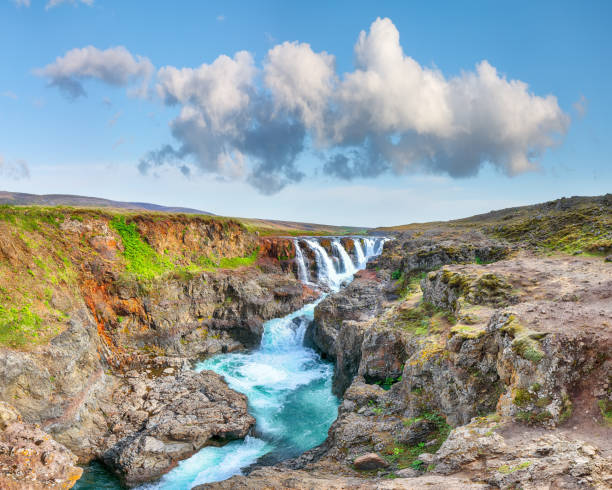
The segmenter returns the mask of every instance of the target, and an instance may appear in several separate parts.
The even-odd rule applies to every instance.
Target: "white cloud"
[[[158,72],[157,93],[164,102],[169,105],[181,104],[180,114],[171,124],[172,131],[182,143],[183,147],[177,155],[166,151],[163,156],[165,162],[169,156],[180,158],[187,154],[195,154],[205,170],[235,177],[243,174],[243,155],[237,147],[249,120],[248,112],[251,104],[251,95],[254,90],[253,84],[256,71],[252,57],[247,51],[240,51],[233,58],[223,55],[210,64],[203,64],[196,69],[188,68],[179,69],[170,66],[162,67]]]
[[[272,94],[276,109],[281,108],[299,116],[305,125],[318,131],[320,137],[323,137],[324,123],[323,119],[336,81],[334,57],[326,52],[315,53],[307,43],[286,42],[276,46],[269,50],[264,67],[264,76],[265,84]]]
[[[31,3],[31,0],[13,0],[14,3],[19,7],[30,7]]]
[[[145,155],[138,166],[142,172],[168,164],[184,170],[186,166],[229,179],[244,179],[265,193],[273,193],[305,177],[299,158],[307,149],[326,160],[321,169],[330,176],[346,180],[358,177],[374,177],[387,172],[398,174],[417,172],[462,177],[476,175],[487,163],[509,176],[537,169],[539,157],[559,142],[571,123],[553,95],[534,95],[525,82],[509,79],[484,59],[472,70],[448,79],[438,68],[423,66],[403,51],[398,30],[389,18],[374,20],[368,32],[360,32],[355,47],[356,69],[343,75],[336,72],[334,55],[314,51],[308,43],[287,42],[271,47],[259,69],[250,53],[241,50],[232,57],[221,55],[211,63],[194,68],[162,67],[157,73],[156,93],[166,105],[178,106],[180,112],[170,124],[177,146],[165,145]],[[91,47],[73,50],[38,72],[75,98],[85,92],[80,81],[92,77],[120,87],[141,78],[145,89],[153,68],[148,58],[134,57],[123,47],[101,51]]]
[[[16,180],[25,179],[29,179],[30,175],[29,168],[27,162],[23,160],[17,160],[13,162],[7,162],[1,154],[0,156],[0,176],[10,179]]]
[[[355,49],[357,64],[357,70],[346,75],[336,94],[336,99],[340,105],[333,132],[337,141],[355,138],[362,138],[370,132],[381,133],[390,133],[412,131],[421,134],[434,131],[443,134],[452,133],[452,114],[448,99],[448,87],[442,74],[437,70],[423,68],[412,58],[405,56],[399,43],[399,33],[393,24],[389,19],[379,19],[372,24],[368,35],[364,30],[360,33]]]
[[[81,48],[76,48],[69,51],[62,57],[58,57],[54,62],[40,69],[33,71],[36,75],[48,78],[50,86],[56,86],[68,96],[74,98],[85,95],[85,90],[81,82],[88,79],[97,79],[114,86],[125,86],[134,82],[141,81],[141,85],[133,90],[133,94],[142,96],[146,94],[148,84],[154,68],[148,58],[137,55],[133,56],[125,47],[121,46],[100,50],[92,46]]]
[[[4,97],[11,98],[9,99],[17,100],[18,98],[18,97],[14,92],[10,91],[5,91],[0,94]]]
[[[78,5],[79,3],[87,5],[92,6],[95,0],[49,0],[44,8],[47,10],[56,7],[62,4],[67,4]],[[29,3],[30,0],[25,0]]]
[[[219,57],[211,64],[202,64],[198,69],[187,68],[179,69],[169,66],[161,68],[158,72],[158,79],[157,90],[159,96],[170,105],[179,103],[189,108],[181,117],[184,119],[194,117],[202,118],[200,124],[216,132],[231,130],[235,123],[235,119],[249,106],[254,76],[256,72],[251,54],[245,51],[237,52],[233,58],[223,55]]]
[[[398,173],[419,170],[447,173],[452,176],[474,175],[488,161],[510,176],[534,169],[538,155],[555,144],[555,136],[564,134],[569,124],[569,117],[562,112],[554,96],[539,97],[530,93],[526,83],[501,76],[486,60],[478,64],[475,72],[465,72],[456,78],[446,79],[439,70],[421,67],[416,61],[404,54],[399,42],[399,33],[390,19],[377,19],[372,25],[369,33],[362,31],[355,47],[358,69],[346,75],[335,93],[332,104],[336,108],[330,133],[340,153],[325,166],[329,172],[345,178],[375,175],[391,169]]]
[[[219,14],[216,18],[217,21],[222,22],[225,20],[225,15],[221,14]]]
[[[256,83],[257,70],[252,56],[247,51],[240,51],[232,58],[221,54],[212,64],[203,64],[198,69],[165,67],[158,71],[157,93],[167,105],[181,105],[180,115],[171,122],[172,133],[180,144],[178,150],[166,144],[158,150],[148,153],[141,161],[139,167],[143,172],[167,163],[176,165],[184,171],[186,157],[193,157],[199,170],[214,173],[232,179],[246,179],[265,193],[277,192],[288,183],[302,178],[303,174],[295,168],[296,157],[303,151],[305,133],[301,123],[280,117],[273,110],[272,103],[258,87]]]

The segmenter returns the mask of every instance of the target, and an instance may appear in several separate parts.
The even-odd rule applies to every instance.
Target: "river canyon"
[[[610,197],[549,202],[475,217],[471,221],[377,230],[374,234],[302,235],[259,233],[234,220],[165,214],[119,214],[68,209],[40,217],[33,211],[14,210],[12,219],[0,220],[5,235],[18,238],[0,242],[5,267],[1,291],[44,317],[26,349],[15,332],[0,349],[0,423],[0,483],[8,488],[63,488],[219,489],[223,488],[604,488],[611,483],[609,439],[611,280],[608,260]],[[589,254],[571,254],[554,247],[567,245],[568,229],[587,220],[590,228],[579,244]],[[42,225],[31,227],[32,213]]]

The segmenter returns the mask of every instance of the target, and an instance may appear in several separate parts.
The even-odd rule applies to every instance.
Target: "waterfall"
[[[348,274],[353,275],[357,270],[354,265],[350,257],[341,243],[338,239],[332,240],[332,245],[338,253],[340,257],[342,266],[342,274]]]
[[[309,283],[309,276],[305,261],[305,258],[299,245],[299,242],[296,238],[293,242],[296,250],[296,258],[298,269],[298,276],[299,280],[305,283]]]
[[[265,322],[263,336],[259,347],[251,351],[219,354],[196,364],[196,371],[208,369],[221,374],[232,389],[247,395],[249,402],[249,410],[257,422],[255,434],[220,447],[207,446],[188,459],[182,461],[172,470],[156,482],[138,487],[142,490],[185,490],[196,485],[223,480],[241,472],[247,466],[265,461],[269,464],[294,457],[322,443],[328,435],[329,428],[338,415],[338,400],[331,392],[333,365],[322,360],[316,352],[304,345],[304,337],[307,327],[314,319],[314,308],[326,297],[325,293],[315,301],[288,315]],[[357,262],[356,266],[338,238],[331,239],[333,250],[338,254],[343,267],[343,272],[336,271],[330,256],[317,239],[300,237],[294,240],[299,277],[308,279],[308,271],[299,240],[314,252],[318,267],[318,282],[337,292],[341,285],[351,279],[355,271],[364,267],[368,259],[382,250],[384,240],[377,238],[364,243],[368,254],[364,253],[359,239],[355,239]]]
[[[305,241],[314,252],[318,268],[318,282],[328,286],[328,287],[334,291],[338,291],[342,281],[337,272],[331,259],[324,248],[319,243],[316,239],[306,239]]]
[[[360,269],[364,269],[367,263],[367,260],[365,256],[362,248],[360,239],[356,238],[354,240],[357,262],[357,268]]]
[[[314,253],[318,269],[317,283],[326,286],[333,291],[338,291],[341,285],[350,281],[357,270],[364,269],[369,259],[381,253],[386,239],[380,238],[370,238],[354,239],[356,253],[357,259],[355,264],[339,239],[337,238],[332,239],[331,243],[334,251],[339,257],[330,257],[328,253],[315,238],[302,239]],[[298,262],[298,272],[300,280],[304,281],[301,275],[301,267],[300,263],[303,259],[303,253],[296,248],[296,259]],[[335,265],[335,260],[340,264],[337,268]]]
[[[374,248],[375,240],[371,238],[364,238],[363,241],[364,243],[366,260],[373,256],[374,254]]]
[[[366,261],[373,257],[381,254],[385,243],[390,239],[386,238],[378,237],[380,238],[363,238],[364,245],[365,249],[365,255]]]
[[[378,239],[375,249],[375,255],[377,256],[381,254],[383,250],[384,244],[385,243],[390,240],[388,239],[390,238],[381,238],[383,239]]]

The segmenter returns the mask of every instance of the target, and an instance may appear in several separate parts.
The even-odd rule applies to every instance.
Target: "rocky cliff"
[[[246,408],[246,399],[231,390],[214,372],[191,373],[191,362],[211,354],[252,347],[260,341],[263,321],[295,311],[315,295],[291,274],[290,259],[269,252],[282,246],[283,240],[262,239],[234,220],[199,216],[147,214],[65,208],[26,208],[2,207],[0,217],[0,399],[17,408],[25,422],[39,425],[84,462],[97,457],[110,466],[130,485],[156,478],[207,444],[243,437],[254,423]]]
[[[612,272],[609,259],[612,200],[607,196],[593,200],[576,199],[494,213],[464,221],[400,227],[381,255],[340,292],[330,294],[318,305],[306,339],[336,364],[332,388],[343,400],[325,443],[295,459],[201,488],[610,488],[612,482]],[[131,485],[157,477],[202,447],[244,436],[253,424],[244,400],[212,372],[191,373],[191,361],[206,355],[250,347],[259,341],[263,320],[297,309],[315,293],[297,281],[294,238],[261,237],[234,221],[214,218],[86,211],[1,208],[0,231],[0,378],[0,398],[19,410],[25,421],[52,435],[65,463],[53,478],[64,481],[76,454],[83,461],[98,457]],[[310,280],[317,275],[317,259],[310,248],[302,247]],[[344,239],[344,248],[357,259],[355,241]],[[319,242],[332,257],[333,241],[323,238]]]
[[[612,454],[610,416],[612,389],[612,271],[604,256],[576,256],[535,252],[527,242],[505,243],[479,231],[441,227],[429,230],[400,234],[342,291],[332,294],[318,305],[308,337],[322,353],[335,361],[334,391],[344,398],[326,443],[294,460],[205,488],[258,487],[266,480],[269,488],[283,488],[290,480],[298,488],[526,488],[608,488],[612,483]]]

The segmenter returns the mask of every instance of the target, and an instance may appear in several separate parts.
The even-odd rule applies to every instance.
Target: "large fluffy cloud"
[[[315,53],[307,43],[286,42],[276,46],[269,51],[264,67],[264,79],[266,87],[270,90],[276,110],[286,110],[299,117],[309,129],[315,130],[319,139],[325,139],[325,126],[324,116],[334,89],[336,78],[334,64],[334,57],[325,52]]]
[[[295,168],[295,159],[303,150],[305,130],[301,123],[292,121],[276,113],[269,98],[263,95],[256,85],[257,71],[252,56],[243,50],[232,58],[222,55],[211,64],[204,64],[195,69],[185,68],[163,67],[158,72],[157,94],[167,105],[181,105],[180,113],[171,123],[171,129],[180,146],[176,149],[167,146],[147,154],[138,165],[142,172],[168,163],[183,166],[182,160],[189,155],[193,157],[201,170],[218,174],[226,178],[245,178],[265,193],[275,193],[290,182],[300,180],[303,174]]]
[[[378,19],[372,25],[369,33],[361,32],[355,48],[358,69],[345,75],[332,100],[335,113],[328,131],[338,152],[324,166],[328,173],[347,179],[357,176],[373,176],[392,168],[397,173],[419,170],[447,173],[456,177],[476,174],[484,163],[489,162],[508,175],[514,175],[535,168],[537,160],[544,150],[555,144],[555,138],[566,131],[570,120],[560,108],[554,96],[539,97],[530,93],[525,83],[504,78],[486,61],[479,62],[475,72],[465,72],[458,77],[447,79],[437,70],[422,67],[414,60],[404,54],[399,42],[399,33],[390,19]]]
[[[146,88],[154,68],[148,58],[133,55],[123,46],[100,50],[92,46],[70,50],[63,57],[59,57],[52,63],[40,69],[35,70],[35,74],[48,78],[51,86],[57,87],[69,97],[74,98],[85,95],[86,93],[82,84],[82,80],[96,79],[115,86],[125,86],[131,83],[141,82],[140,86],[133,92],[139,95],[146,93]]]
[[[439,69],[423,66],[403,52],[398,31],[390,19],[377,19],[367,32],[361,32],[355,45],[356,66],[353,72],[337,74],[332,54],[315,51],[306,43],[286,42],[270,48],[260,69],[249,52],[238,52],[232,57],[221,55],[211,63],[194,68],[163,67],[157,71],[157,94],[166,105],[178,107],[178,115],[169,123],[176,143],[148,152],[138,165],[143,172],[165,165],[174,165],[187,175],[194,169],[232,179],[244,179],[265,193],[273,193],[305,176],[298,157],[307,150],[323,156],[322,172],[337,178],[374,177],[386,172],[402,173],[417,172],[441,173],[457,177],[476,175],[483,165],[490,164],[509,176],[535,169],[542,154],[557,143],[567,130],[570,119],[560,108],[555,97],[534,95],[525,82],[507,79],[485,60],[456,77],[446,78]],[[151,66],[149,60],[133,57],[122,48],[100,52],[91,47],[72,51],[41,71],[56,85],[76,96],[83,91],[80,79],[97,78],[115,85],[123,85],[135,78],[147,79]]]

